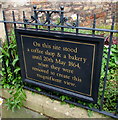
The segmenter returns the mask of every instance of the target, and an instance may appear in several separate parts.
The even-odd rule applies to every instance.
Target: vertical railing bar
[[[96,14],[94,14],[93,24],[93,28],[97,27],[96,26]],[[95,30],[92,30],[92,35],[95,35]]]
[[[6,35],[6,38],[8,46],[9,48],[10,44],[9,35],[8,34],[7,23],[4,22],[4,26]],[[14,75],[14,70],[12,66],[12,58],[11,51],[12,50],[8,49],[8,52],[10,56],[9,58],[8,58],[10,62],[9,66],[10,65],[11,70],[13,73]],[[3,20],[6,21],[5,13],[6,12],[2,11],[3,15]]]
[[[2,63],[2,67],[4,67],[6,74],[6,80],[8,80],[8,75],[7,68],[5,62],[4,55],[3,58],[1,59],[3,59]],[[3,10],[3,20],[5,20],[5,15]],[[4,26],[7,26],[5,24],[7,23],[4,23]],[[2,46],[2,45],[1,44],[1,46]],[[2,54],[3,56],[3,53]],[[1,69],[2,69],[2,68],[1,67]]]
[[[12,11],[12,15],[14,24],[14,28],[16,29],[16,25],[15,20],[16,22],[15,17],[14,11]]]
[[[64,14],[65,13],[61,12],[60,21],[61,19],[61,25],[63,26],[64,24],[64,18],[63,20],[64,16]],[[64,28],[62,27],[61,28],[61,32],[63,33],[64,32]],[[64,7],[62,6],[60,8],[62,12],[64,9]]]
[[[79,14],[77,14],[77,16],[76,27],[79,27]],[[80,29],[76,28],[76,34],[78,34],[79,30]]]
[[[34,12],[35,23],[37,23],[37,19],[38,19],[37,15],[37,11],[36,10],[37,6],[35,5],[33,6]],[[37,31],[38,29],[38,25],[35,25],[36,29]]]
[[[46,16],[47,14],[47,19],[48,23],[50,26],[50,12],[48,10],[47,12]],[[50,27],[49,25],[48,27],[48,33],[50,31]]]
[[[112,44],[113,32],[110,32],[110,38],[108,51],[107,58],[106,66],[104,79],[103,90],[101,100],[100,106],[100,110],[102,110],[103,106],[104,96],[106,85],[107,78],[108,70],[109,63],[110,59],[110,53]],[[115,16],[113,16],[112,21],[111,30],[115,29],[114,28],[114,24]]]
[[[26,22],[25,11],[23,11],[23,16],[24,28],[27,29],[27,25],[24,23]]]
[[[8,45],[9,46],[10,46],[10,42],[8,36],[7,23],[4,22],[5,29],[6,37]],[[5,12],[3,10],[3,20],[6,21]]]
[[[15,31],[16,27],[17,27],[15,21],[16,23],[15,14],[13,10],[12,13],[12,14],[14,25],[15,30],[14,28],[14,33],[15,35]],[[14,76],[15,78],[15,73]],[[14,36],[14,37],[15,37],[16,36]],[[15,69],[15,68],[14,67],[14,69]]]

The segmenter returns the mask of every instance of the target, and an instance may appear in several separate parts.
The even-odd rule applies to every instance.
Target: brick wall
[[[103,24],[107,24],[108,26],[111,22],[111,19],[112,15],[116,15],[117,17],[116,12],[118,7],[116,7],[118,3],[116,5],[116,2],[61,2],[55,1],[51,2],[47,1],[49,2],[35,2],[33,3],[32,1],[32,4],[37,4],[37,7],[43,9],[57,9],[61,6],[64,6],[65,14],[65,16],[70,17],[71,17],[72,14],[79,14],[80,16],[80,26],[88,26],[92,24],[93,16],[95,13],[97,18],[97,23],[98,25]]]
[[[116,7],[118,4],[118,2],[100,2],[78,2],[78,0],[76,0],[72,2],[72,0],[68,1],[69,2],[64,2],[64,0],[25,0],[23,4],[23,1],[24,0],[21,0],[22,2],[13,2],[16,0],[12,0],[12,2],[8,2],[9,0],[5,1],[7,2],[2,2],[3,9],[6,11],[6,14],[9,20],[12,20],[11,14],[12,10],[14,10],[16,15],[16,17],[18,21],[22,20],[22,11],[26,11],[26,15],[29,19],[32,13],[31,10],[33,5],[36,4],[38,8],[43,9],[49,9],[58,10],[60,6],[64,6],[65,16],[67,16],[69,18],[74,14],[79,14],[80,16],[80,26],[88,26],[92,25],[93,15],[96,14],[97,20],[97,24],[99,25],[106,24],[104,25],[109,25],[111,23],[111,19],[112,15],[114,15],[118,16],[116,12],[117,12],[118,7]]]

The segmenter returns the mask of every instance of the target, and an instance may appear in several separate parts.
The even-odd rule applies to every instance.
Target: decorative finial
[[[63,10],[64,10],[64,6],[61,6],[60,9]]]
[[[35,5],[32,7],[35,9],[38,7]]]

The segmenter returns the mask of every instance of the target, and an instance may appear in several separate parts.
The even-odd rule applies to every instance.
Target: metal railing
[[[46,29],[51,32],[52,28],[59,28],[61,33],[63,34],[65,32],[65,28],[67,28],[75,30],[75,34],[81,34],[80,30],[86,30],[91,31],[91,35],[96,35],[96,31],[108,32],[110,35],[109,40],[109,44],[107,56],[106,67],[105,73],[103,81],[103,88],[101,100],[99,105],[99,109],[95,108],[91,108],[85,105],[79,103],[73,102],[75,101],[64,100],[65,102],[73,104],[77,106],[83,107],[83,108],[95,111],[112,117],[114,118],[118,118],[118,100],[115,101],[117,101],[116,106],[116,108],[114,108],[116,112],[115,113],[111,113],[109,112],[103,111],[103,106],[104,96],[106,88],[107,79],[108,69],[110,58],[110,53],[112,44],[113,36],[114,33],[118,33],[118,30],[114,30],[115,20],[115,16],[112,17],[112,20],[111,29],[104,29],[96,28],[96,14],[94,14],[93,23],[92,28],[84,27],[79,26],[79,14],[77,14],[77,17],[76,22],[75,22],[72,24],[68,23],[68,18],[64,16],[64,7],[60,7],[60,10],[41,10],[36,8],[38,7],[34,6],[33,9],[34,14],[33,15],[29,21],[28,18],[27,20],[25,11],[23,11],[23,22],[17,21],[16,20],[14,11],[12,11],[12,13],[13,21],[7,21],[6,18],[5,11],[3,11],[3,21],[0,21],[0,22],[4,23],[5,30],[6,34],[6,39],[9,47],[10,45],[10,41],[8,31],[7,24],[12,24],[14,28],[15,29],[20,27],[20,25],[25,29],[33,29],[37,30],[42,29],[43,31],[43,28]],[[62,100],[59,97],[45,92],[40,92],[33,89],[29,87],[25,86],[24,88],[28,89],[29,90],[34,91],[39,93],[50,97],[58,100]],[[59,22],[57,23],[52,22],[52,19],[51,21],[52,14],[58,14],[59,16]],[[45,20],[42,22],[40,21],[39,16],[40,14],[44,14],[45,16]],[[3,61],[4,67],[6,71],[6,75],[7,73],[7,67],[5,66],[4,59]],[[12,72],[14,69],[12,65],[11,64],[10,68],[11,66]],[[9,55],[11,56],[11,52],[9,49]],[[12,63],[12,56],[11,58],[10,56],[10,60]],[[34,26],[36,28],[34,28],[30,26]],[[44,27],[42,28],[39,27],[42,26]],[[54,29],[53,30],[54,32]]]

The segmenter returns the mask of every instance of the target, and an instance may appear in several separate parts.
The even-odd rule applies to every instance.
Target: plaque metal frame
[[[65,33],[50,31],[51,32],[45,31],[37,31],[21,29],[15,29],[16,35],[17,44],[18,48],[18,52],[20,60],[20,64],[22,77],[23,81],[30,84],[38,86],[42,88],[48,89],[50,90],[59,92],[70,96],[73,97],[79,98],[80,100],[89,101],[87,102],[97,103],[98,94],[99,84],[100,74],[101,68],[102,56],[103,52],[104,40],[102,37],[87,35],[82,35],[80,34],[78,35],[70,33]],[[23,52],[23,36],[27,36],[34,38],[41,38],[45,40],[45,39],[50,41],[50,40],[58,41],[62,42],[63,41],[78,44],[84,44],[93,45],[94,49],[93,58],[93,68],[91,72],[92,72],[91,93],[89,96],[83,93],[78,93],[68,89],[51,84],[47,84],[43,82],[38,81],[35,79],[28,77],[26,70],[27,69],[26,62],[24,58],[25,56],[25,52]],[[28,40],[27,41],[28,43]]]

